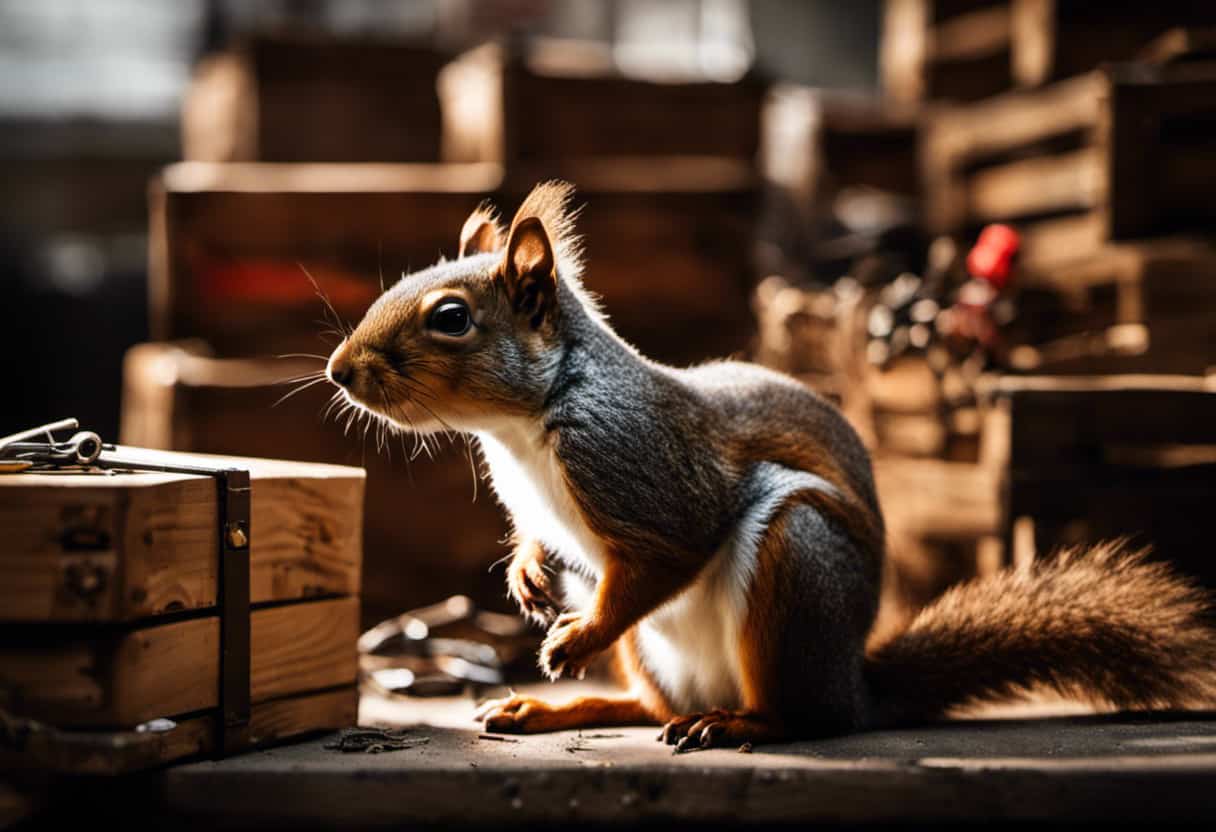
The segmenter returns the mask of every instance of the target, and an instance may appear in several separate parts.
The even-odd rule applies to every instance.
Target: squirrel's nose
[[[334,352],[327,365],[327,375],[333,383],[342,387],[349,387],[354,377],[354,369],[344,342]]]
[[[353,377],[353,368],[348,364],[331,364],[329,371],[329,375],[332,382],[343,387],[348,387]]]

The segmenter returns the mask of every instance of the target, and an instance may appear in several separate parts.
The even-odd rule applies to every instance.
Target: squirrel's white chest
[[[495,493],[510,515],[516,532],[522,536],[538,540],[569,567],[594,580],[601,575],[605,559],[602,543],[588,527],[571,493],[555,454],[540,438],[522,429],[516,430],[507,429],[489,433],[479,433],[478,437]]]

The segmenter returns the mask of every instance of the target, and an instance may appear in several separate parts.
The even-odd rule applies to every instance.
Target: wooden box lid
[[[124,621],[215,606],[217,595],[217,513],[215,481],[205,476],[143,472],[123,473],[29,473],[0,475],[0,527],[7,533],[0,545],[0,621]],[[120,447],[114,455],[166,464],[221,464],[251,472],[251,511],[250,586],[252,603],[358,593],[362,556],[363,469],[344,466],[179,453]]]

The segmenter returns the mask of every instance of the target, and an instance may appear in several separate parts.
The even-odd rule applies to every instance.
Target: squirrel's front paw
[[[590,663],[607,645],[601,644],[596,632],[589,626],[583,613],[573,612],[560,615],[551,627],[541,647],[539,658],[540,667],[550,680],[556,680],[564,674],[581,679]]]
[[[522,562],[513,562],[508,570],[507,579],[509,593],[526,615],[542,625],[549,623],[558,615],[559,605],[554,596],[549,577],[537,560],[526,560]]]

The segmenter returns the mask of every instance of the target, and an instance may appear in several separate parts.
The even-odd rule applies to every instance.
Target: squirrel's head
[[[548,389],[560,352],[559,282],[566,277],[573,291],[561,293],[566,304],[584,301],[577,287],[578,253],[569,203],[574,188],[564,183],[545,183],[533,189],[504,233],[491,206],[484,202],[467,218],[459,237],[459,257],[404,276],[371,306],[356,329],[336,348],[328,360],[327,377],[342,390],[348,401],[412,431],[427,432],[443,429],[480,430],[505,416],[535,412]]]

